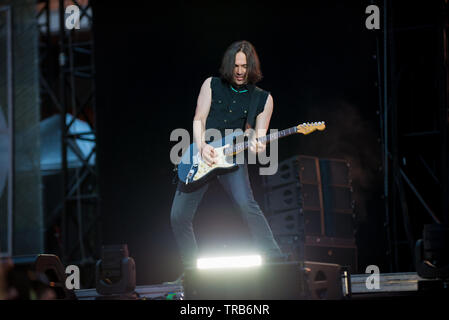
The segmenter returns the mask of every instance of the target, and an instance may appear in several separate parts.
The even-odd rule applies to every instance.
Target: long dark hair
[[[235,62],[235,57],[238,52],[242,52],[246,55],[247,63],[247,81],[251,84],[255,84],[261,80],[263,76],[261,71],[259,58],[253,45],[249,42],[245,40],[241,40],[243,41],[238,41],[231,44],[224,53],[221,66],[219,70],[222,79],[232,84]]]

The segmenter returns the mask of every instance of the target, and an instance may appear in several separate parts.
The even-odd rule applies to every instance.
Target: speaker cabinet
[[[251,268],[209,269],[200,270],[195,268],[187,269],[185,273],[184,284],[184,295],[187,300],[291,300],[306,299],[305,292],[303,275],[303,264],[300,262],[287,262],[285,263],[273,263]]]
[[[304,236],[289,234],[291,235],[275,235],[275,238],[282,251],[291,255],[292,259],[297,260],[313,261],[325,263],[337,264],[345,267],[350,273],[357,273],[358,264],[357,247],[353,239],[324,237],[320,236],[312,236],[308,235]]]
[[[307,261],[304,264],[305,281],[307,282],[307,296],[312,300],[338,300],[343,299],[342,277],[342,270],[340,265],[334,264],[322,263]]]
[[[184,281],[184,295],[187,300],[335,300],[343,298],[342,283],[342,269],[339,265],[307,261],[292,261],[280,263],[270,263],[258,267],[235,269],[206,269],[202,270],[194,268],[186,269]]]
[[[66,278],[65,270],[60,260],[56,255],[48,254],[42,254],[38,255],[16,256],[11,258],[12,264],[12,268],[8,273],[8,286],[15,288],[18,292],[18,299],[24,300],[35,299],[40,299],[40,292],[46,289],[53,290],[55,299],[62,300],[75,300],[76,296],[73,290],[67,289],[65,284]],[[1,263],[6,263],[4,259]]]

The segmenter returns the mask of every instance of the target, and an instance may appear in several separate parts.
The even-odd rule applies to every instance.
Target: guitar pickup
[[[189,181],[193,176],[195,172],[195,168],[199,165],[197,165],[196,164],[192,166],[186,178],[185,182],[186,186],[189,182]]]

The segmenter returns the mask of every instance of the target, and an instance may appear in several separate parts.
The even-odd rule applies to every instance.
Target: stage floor
[[[342,286],[343,294],[348,299],[368,299],[372,298],[376,299],[386,297],[403,297],[420,295],[433,292],[433,290],[441,290],[446,284],[433,280],[425,279],[413,272],[408,272],[404,273],[397,273],[379,274],[379,284],[378,288],[369,289],[365,283],[369,274],[359,274],[351,275],[351,285],[349,291],[342,278]],[[155,285],[137,286],[134,294],[118,295],[102,295],[98,294],[95,288],[91,289],[87,289],[75,290],[76,295],[79,300],[178,300],[183,299],[184,290],[182,286],[170,284],[157,284]],[[351,291],[350,295],[346,294]]]
[[[171,285],[157,284],[159,285],[136,286],[135,294],[119,295],[102,295],[98,294],[95,288],[91,289],[87,289],[75,290],[75,294],[79,300],[144,300],[169,300],[171,296],[178,294],[178,297],[183,294],[183,287],[178,285]]]

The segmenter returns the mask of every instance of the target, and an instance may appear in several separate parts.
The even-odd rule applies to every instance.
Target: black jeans
[[[225,174],[217,177],[220,183],[239,207],[243,218],[247,223],[252,236],[256,245],[263,255],[271,257],[277,257],[282,255],[281,251],[261,210],[254,198],[250,184],[247,165],[240,165],[237,170]],[[192,222],[199,204],[208,188],[208,183],[200,188],[192,192],[182,192],[178,186],[173,202],[171,212],[171,225],[180,253],[183,264],[185,268],[194,267],[198,252],[198,248],[194,234]]]

